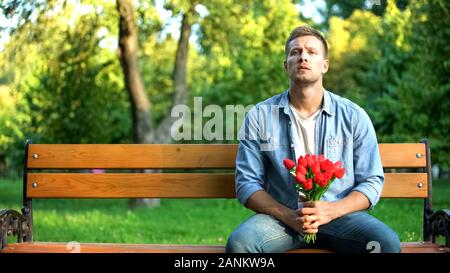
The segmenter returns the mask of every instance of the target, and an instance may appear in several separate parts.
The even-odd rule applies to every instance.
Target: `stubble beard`
[[[314,75],[308,75],[297,72],[292,78],[291,76],[291,81],[295,82],[297,84],[295,85],[304,86],[313,85],[319,81],[320,79],[320,77],[315,78]],[[308,71],[309,73],[312,71]]]

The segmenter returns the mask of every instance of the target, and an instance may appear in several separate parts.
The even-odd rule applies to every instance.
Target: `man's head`
[[[324,59],[328,59],[328,47],[327,43],[325,39],[319,31],[308,26],[301,26],[297,27],[291,32],[289,37],[286,42],[285,47],[285,55],[287,60],[290,48],[290,42],[295,39],[299,37],[308,36],[313,36],[320,40],[322,44],[323,48],[323,53]]]
[[[318,31],[307,26],[301,26],[294,29],[291,33],[285,45],[286,59],[284,63],[285,70],[288,74],[290,79],[300,85],[319,83],[321,83],[323,76],[328,70],[328,58],[327,60],[328,50],[327,43],[323,37]]]

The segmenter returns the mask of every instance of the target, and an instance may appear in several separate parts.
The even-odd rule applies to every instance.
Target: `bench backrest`
[[[237,145],[232,144],[75,144],[28,144],[24,181],[24,198],[160,198],[235,198],[234,173]],[[431,191],[430,165],[427,143],[409,143],[407,144],[379,144],[383,167],[395,172],[385,172],[385,183],[382,198],[428,198]],[[93,172],[75,173],[70,169],[123,169],[127,170],[140,169],[163,169],[164,173],[138,173],[131,171],[125,173],[121,172],[91,173]],[[203,170],[194,174],[185,170]],[[204,170],[212,168],[212,172],[204,172]],[[398,172],[407,169],[409,172]]]

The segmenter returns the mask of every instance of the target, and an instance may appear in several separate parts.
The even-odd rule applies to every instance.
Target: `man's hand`
[[[297,211],[293,209],[287,207],[279,203],[272,198],[266,191],[260,190],[251,195],[246,203],[246,207],[258,213],[270,215],[274,217],[290,227],[296,231],[300,233],[302,232],[302,224],[303,224]]]
[[[334,202],[320,201],[308,201],[303,203],[303,208],[299,212],[300,220],[303,225],[303,232],[310,233],[317,233],[319,226],[326,224],[333,220],[339,216],[336,210],[336,205]]]
[[[287,225],[296,231],[300,233],[304,232],[303,231],[302,226],[303,228],[303,222],[296,211],[294,210],[289,210],[289,212],[284,215],[280,220]]]
[[[303,208],[299,212],[300,220],[303,225],[303,231],[307,233],[317,233],[319,226],[326,224],[335,219],[342,216],[353,212],[367,209],[371,204],[365,195],[357,191],[353,191],[343,199],[334,202],[320,201],[307,201],[303,203]]]

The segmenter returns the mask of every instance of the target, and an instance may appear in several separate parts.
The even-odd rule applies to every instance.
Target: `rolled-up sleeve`
[[[370,203],[369,209],[373,209],[381,197],[384,181],[384,174],[375,131],[372,123],[368,115],[362,108],[359,108],[353,120],[354,137],[353,142],[353,153],[354,175],[356,186],[351,190],[360,192],[366,196]]]
[[[256,107],[249,111],[239,132],[239,143],[236,161],[236,180],[235,178],[236,194],[239,202],[245,206],[250,196],[257,191],[264,190],[264,172],[265,160],[264,155],[260,148],[259,127],[257,116],[257,110]]]

